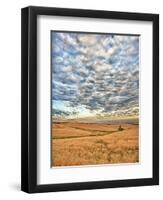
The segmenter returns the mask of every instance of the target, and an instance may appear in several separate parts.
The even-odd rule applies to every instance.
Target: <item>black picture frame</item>
[[[69,9],[63,8],[40,7],[30,6],[22,9],[21,14],[21,78],[22,76],[21,85],[21,147],[21,190],[30,193],[64,191],[73,190],[94,189],[107,188],[124,187],[136,186],[159,185],[159,14],[132,13],[124,12],[103,11],[95,10]],[[151,21],[153,24],[153,93],[153,161],[153,177],[151,178],[132,179],[105,181],[85,182],[39,185],[37,183],[37,15],[47,15],[64,16],[92,18],[115,19],[147,21]]]

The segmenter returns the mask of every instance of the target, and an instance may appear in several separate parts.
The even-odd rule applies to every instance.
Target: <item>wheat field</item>
[[[125,163],[134,163],[139,162],[139,132],[138,125],[130,124],[121,124],[121,128],[118,124],[105,124],[83,123],[77,123],[64,122],[60,123],[52,123],[52,166],[68,166],[89,165],[102,164]]]

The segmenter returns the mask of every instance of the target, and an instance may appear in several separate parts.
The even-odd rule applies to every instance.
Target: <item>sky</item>
[[[57,118],[75,118],[97,116],[120,117],[126,117],[138,115],[139,111],[139,36],[129,35],[104,34],[61,32],[57,32],[53,31],[51,37],[52,53],[51,51],[52,59],[52,114]]]

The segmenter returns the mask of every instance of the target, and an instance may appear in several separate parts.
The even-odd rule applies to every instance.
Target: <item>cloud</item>
[[[79,34],[77,38],[78,38],[79,43],[81,43],[81,45],[90,46],[95,45],[97,41],[97,39],[95,35],[89,35],[83,34]]]
[[[74,108],[78,109],[77,113],[83,112],[81,108],[87,109],[88,112],[92,112],[111,113],[115,111],[128,114],[135,114],[139,107],[139,37],[135,36],[113,35],[109,34],[104,35],[96,34],[72,33],[64,32],[65,33],[53,32],[52,35],[52,96],[54,108],[58,101],[63,102],[67,102],[67,109],[73,110]],[[62,111],[65,112],[66,108]]]

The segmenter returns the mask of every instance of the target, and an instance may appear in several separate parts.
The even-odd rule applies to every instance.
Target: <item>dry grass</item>
[[[52,132],[52,166],[64,166],[87,165],[99,164],[118,163],[134,163],[139,161],[138,135],[138,125],[134,125],[124,124],[121,125],[124,130],[119,131],[119,125],[97,124],[93,124],[87,123],[89,124],[79,123],[53,123]]]

